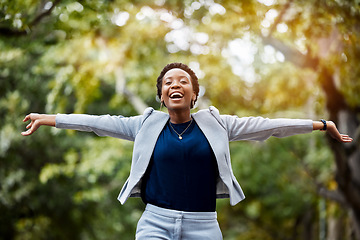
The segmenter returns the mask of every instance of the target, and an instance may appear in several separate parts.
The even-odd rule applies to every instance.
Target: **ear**
[[[160,102],[161,102],[165,101],[163,99],[163,95],[161,95]]]
[[[192,99],[194,102],[196,99],[196,94],[197,93],[193,92]]]

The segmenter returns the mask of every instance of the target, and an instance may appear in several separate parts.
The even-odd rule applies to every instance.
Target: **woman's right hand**
[[[31,120],[31,121],[26,127],[28,130],[21,133],[23,136],[27,136],[33,134],[41,125],[54,126],[55,126],[55,121],[56,115],[39,114],[35,113],[30,113],[32,114],[28,114],[24,119],[23,122],[27,122],[27,121]]]

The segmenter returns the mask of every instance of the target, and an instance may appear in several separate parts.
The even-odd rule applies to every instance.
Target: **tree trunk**
[[[354,109],[350,108],[341,92],[337,88],[335,84],[335,73],[330,69],[326,65],[322,66],[321,61],[317,58],[305,55],[280,41],[269,36],[263,38],[264,44],[268,44],[280,51],[285,55],[286,60],[291,62],[299,68],[310,68],[319,73],[319,81],[326,97],[326,107],[330,117],[328,120],[332,120],[338,127],[341,132],[349,134],[354,139],[353,143],[349,143],[345,144],[328,137],[328,141],[331,149],[335,157],[336,169],[336,174],[335,178],[338,185],[338,189],[346,203],[341,206],[350,209],[353,228],[353,233],[354,239],[360,240],[360,174],[360,149],[357,143],[359,142],[360,123],[358,118],[359,112],[358,108]]]
[[[355,139],[354,143],[348,144],[341,143],[328,136],[328,141],[335,156],[336,170],[336,174],[335,178],[338,184],[339,189],[345,199],[348,206],[351,210],[351,217],[353,221],[353,226],[355,239],[360,240],[360,180],[358,174],[360,171],[360,149],[356,146],[356,142],[358,142],[358,136],[351,136]],[[320,83],[326,95],[326,106],[330,116],[330,120],[334,121],[337,125],[340,131],[352,135],[357,132],[359,126],[359,122],[356,115],[356,112],[353,110],[346,104],[344,96],[339,92],[334,83],[334,75],[330,70],[324,67],[320,73],[321,82]]]
[[[137,95],[131,91],[126,87],[126,81],[123,75],[122,69],[119,66],[115,71],[116,79],[116,83],[115,90],[116,88],[116,93],[119,94],[123,95],[128,98],[129,102],[133,105],[134,109],[136,110],[138,114],[142,114],[147,107],[148,107],[146,103]]]

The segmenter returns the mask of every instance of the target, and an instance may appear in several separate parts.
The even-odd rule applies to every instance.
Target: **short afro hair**
[[[176,63],[171,63],[166,65],[161,72],[157,79],[157,85],[156,83],[157,89],[157,95],[161,100],[162,85],[162,81],[165,74],[170,70],[176,68],[182,69],[183,70],[189,74],[191,78],[191,82],[193,87],[193,89],[196,95],[196,98],[194,102],[192,103],[191,108],[193,108],[198,98],[199,90],[199,86],[198,79],[196,75],[192,69],[185,64],[174,62]]]

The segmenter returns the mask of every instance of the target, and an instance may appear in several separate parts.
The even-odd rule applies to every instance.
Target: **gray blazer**
[[[217,183],[217,198],[230,198],[230,204],[233,206],[245,198],[244,194],[232,171],[230,156],[229,145],[229,141],[250,140],[261,141],[265,140],[271,136],[280,137],[284,137],[297,134],[308,133],[312,131],[312,120],[288,119],[271,119],[259,117],[244,117],[240,118],[236,116],[226,115],[220,115],[218,110],[214,107],[210,107],[209,109],[201,110],[191,115],[206,137],[215,155],[217,161],[219,172],[219,177]],[[127,140],[134,141],[133,153],[130,174],[121,191],[118,197],[118,199],[123,205],[129,197],[139,197],[141,189],[141,181],[150,161],[157,139],[165,125],[169,119],[169,115],[151,108],[147,108],[142,115],[132,117],[114,116],[106,115],[96,116],[81,114],[58,114],[56,117],[56,128],[71,129],[83,131],[91,131],[100,136],[109,136]]]

